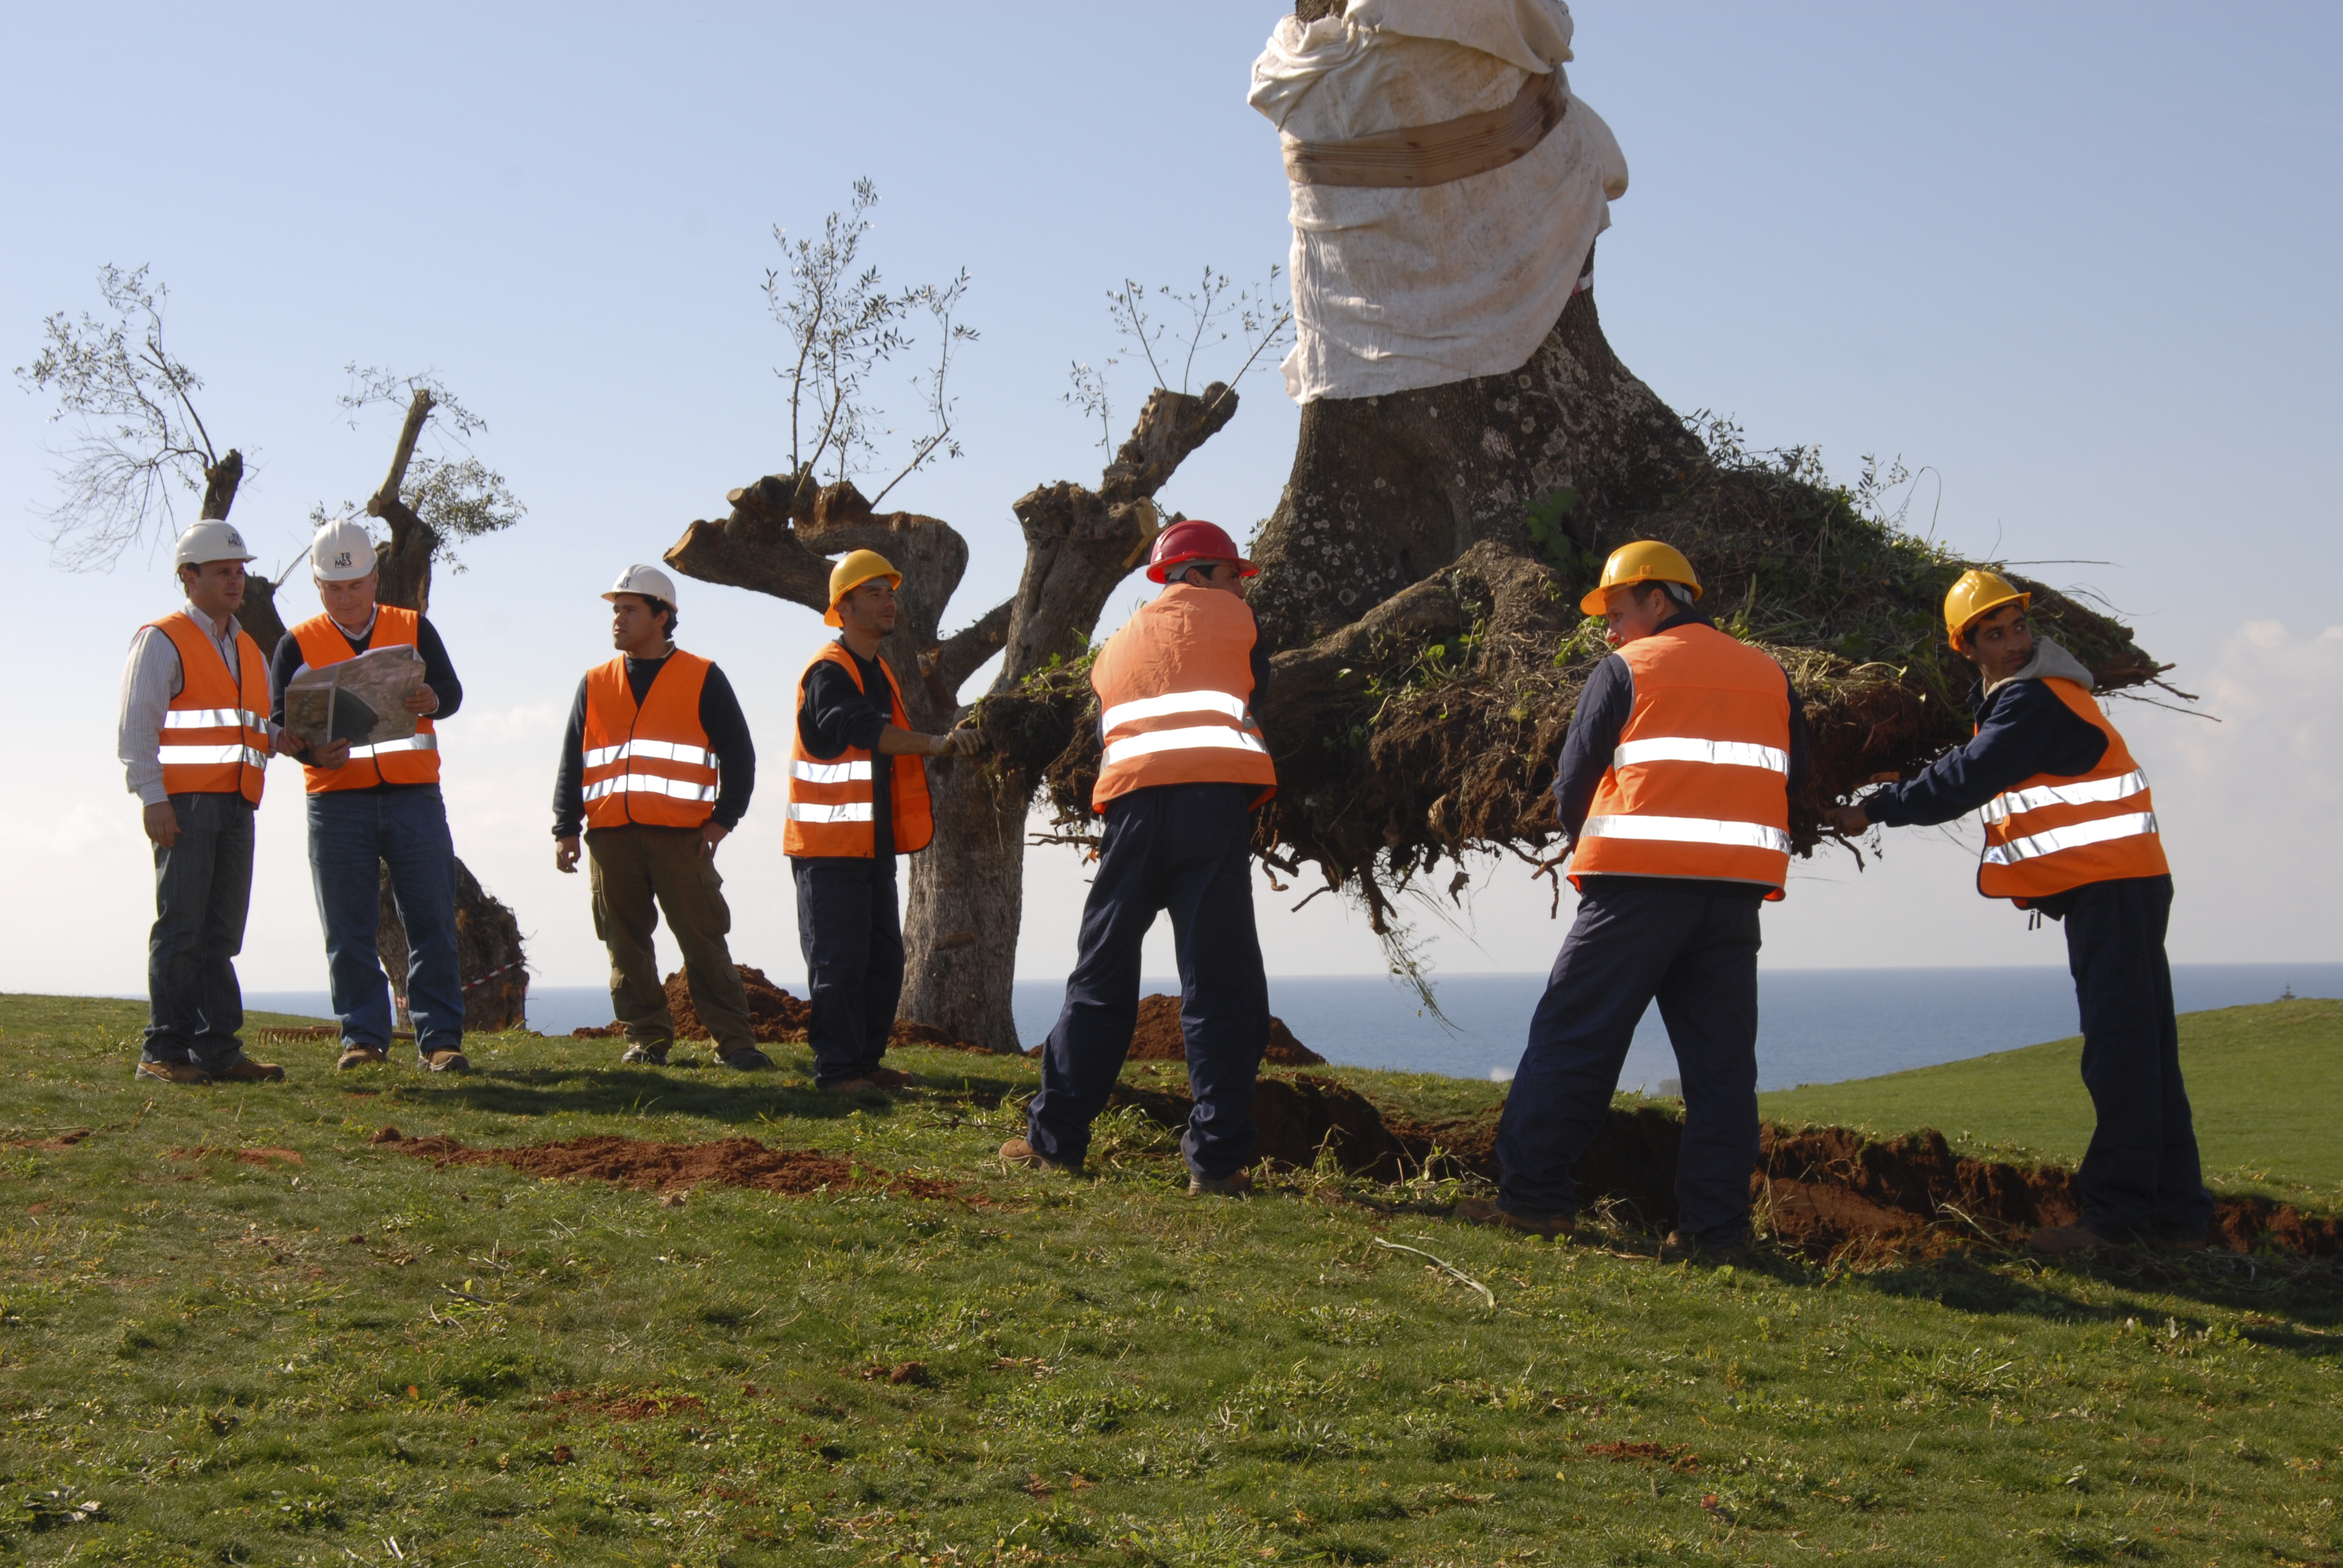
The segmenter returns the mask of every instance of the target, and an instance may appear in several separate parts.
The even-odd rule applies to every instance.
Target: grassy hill
[[[1553,1247],[1453,1224],[1447,1183],[1376,1189],[1305,1174],[1244,1202],[1186,1199],[1170,1137],[1135,1114],[1103,1125],[1091,1181],[1008,1174],[989,1159],[1034,1080],[1024,1060],[900,1052],[922,1087],[895,1098],[817,1094],[803,1048],[780,1048],[781,1072],[745,1078],[706,1066],[620,1068],[615,1041],[479,1037],[469,1079],[423,1078],[406,1064],[336,1075],[329,1040],[263,1047],[293,1074],[284,1086],[181,1090],[133,1082],[136,1004],[9,997],[0,1017],[0,1553],[35,1563],[763,1564],[1765,1563],[1851,1553],[1938,1563],[2319,1562],[2343,1557],[2336,1411],[2343,1401],[2343,1283],[2328,1266],[2139,1257],[2061,1269],[1988,1254],[1845,1271],[1775,1260],[1735,1271],[1661,1266],[1629,1235]],[[698,1159],[769,1173],[771,1186],[646,1189],[484,1163],[433,1134],[478,1151],[600,1137],[730,1145]],[[1397,1109],[1430,1112],[1405,1078],[1343,1074]]]
[[[2343,1198],[2343,1000],[2308,999],[2187,1014],[2179,1019],[2182,1065],[2208,1181],[2232,1188],[2264,1187],[2293,1195],[2320,1195],[2330,1208]],[[1761,1113],[1776,1122],[1852,1126],[1884,1134],[1929,1128],[2069,1163],[2080,1160],[2093,1131],[2093,1109],[2079,1078],[2080,1038],[2076,1038],[1891,1075],[1762,1095]]]

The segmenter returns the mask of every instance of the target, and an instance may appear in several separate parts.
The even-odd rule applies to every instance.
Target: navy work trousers
[[[2084,1036],[2081,1073],[2097,1111],[2097,1127],[2077,1175],[2085,1225],[2109,1238],[2194,1241],[2207,1236],[2214,1206],[2201,1181],[2199,1156],[2179,1063],[2171,979],[2164,943],[2174,891],[2170,876],[2087,883],[2060,900]]]
[[[1591,878],[1533,1017],[1527,1045],[1504,1103],[1497,1141],[1503,1206],[1521,1214],[1575,1213],[1577,1196],[1571,1171],[1602,1127],[1637,1023],[1655,996],[1679,1065],[1686,1113],[1676,1175],[1677,1231],[1706,1246],[1732,1245],[1747,1238],[1752,1173],[1760,1150],[1755,1089],[1756,963],[1761,940],[1757,900],[1659,878]]]
[[[810,1010],[809,1036],[820,1088],[860,1078],[880,1067],[900,999],[905,965],[893,856],[880,858],[792,858],[800,943],[808,971]]]
[[[1127,1056],[1137,1020],[1143,939],[1160,911],[1170,911],[1182,987],[1182,1022],[1194,1108],[1181,1144],[1192,1172],[1210,1179],[1229,1176],[1250,1162],[1256,1139],[1251,1102],[1270,1024],[1265,980],[1250,884],[1251,786],[1203,782],[1139,789],[1109,801],[1097,871],[1084,907],[1078,956],[1061,1015],[1043,1049],[1042,1087],[1030,1104],[1028,1141],[1051,1161],[1079,1166],[1086,1157],[1091,1122],[1108,1101]]]
[[[309,861],[328,963],[331,1001],[345,1044],[387,1050],[394,1020],[378,945],[381,867],[387,866],[395,909],[409,944],[408,969],[401,982],[421,1054],[462,1049],[465,1000],[460,978],[454,899],[454,854],[441,790],[435,785],[324,791],[307,796]]]
[[[254,808],[237,792],[185,792],[168,796],[179,829],[173,847],[154,846],[157,910],[149,942],[150,1023],[145,1033],[141,1058],[147,1061],[188,1063],[209,1070],[228,1065],[241,1053],[242,996],[233,963],[245,934],[254,862]]]

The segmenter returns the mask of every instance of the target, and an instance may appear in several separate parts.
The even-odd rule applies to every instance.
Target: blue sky
[[[899,283],[971,271],[960,410],[968,455],[897,492],[971,539],[961,619],[1008,590],[1021,556],[1008,502],[1035,483],[1096,477],[1094,435],[1061,400],[1067,364],[1114,352],[1103,295],[1123,276],[1180,283],[1206,265],[1253,276],[1286,254],[1285,192],[1272,130],[1243,105],[1247,68],[1280,11],[1271,5],[968,7],[12,7],[0,16],[0,186],[17,242],[0,251],[0,364],[29,360],[46,313],[94,305],[96,267],[149,262],[172,288],[175,346],[206,377],[206,418],[260,465],[236,513],[272,568],[294,558],[312,504],[368,494],[387,459],[389,417],[349,429],[333,406],[349,360],[436,371],[490,423],[476,447],[531,508],[520,528],[473,548],[433,604],[469,694],[445,742],[458,851],[521,915],[543,982],[591,983],[602,971],[579,880],[554,875],[547,833],[553,747],[577,675],[606,652],[598,590],[785,454],[779,335],[758,293],[777,224],[804,233],[868,174],[882,192],[873,256]],[[2327,468],[2338,421],[2338,178],[2343,117],[2330,83],[2343,13],[2316,5],[1581,5],[1573,87],[1613,124],[1634,174],[1598,256],[1597,298],[1620,356],[1677,407],[1734,415],[1759,445],[1815,441],[1842,475],[1873,451],[1926,467],[1913,516],[1964,551],[2046,562],[2036,574],[2102,593],[2223,723],[2124,705],[2116,713],[2155,781],[2181,883],[2175,959],[2337,958],[2343,800],[2343,528]],[[120,654],[133,627],[175,602],[158,558],[77,577],[52,568],[35,508],[54,493],[41,400],[0,394],[0,562],[21,588],[42,702],[40,765],[7,770],[0,829],[21,893],[0,912],[0,988],[135,990],[151,905],[136,813],[110,753]],[[1870,871],[1818,860],[1767,919],[1770,964],[2062,962],[2060,944],[1969,891],[1968,852],[1951,837],[1905,835]],[[769,751],[782,745],[792,677],[821,632],[809,612],[688,583],[686,641],[728,667]],[[323,985],[294,775],[273,778],[245,975],[257,988]],[[1182,469],[1167,498],[1243,528],[1273,508],[1297,423],[1272,375],[1254,376],[1236,422]],[[1449,970],[1544,968],[1562,933],[1515,868],[1493,867],[1464,930],[1431,927]],[[799,974],[774,811],[762,809],[725,851],[742,960]],[[1374,972],[1381,961],[1359,919],[1322,900],[1292,918],[1263,899],[1273,970]],[[1033,851],[1021,974],[1064,971],[1081,888],[1066,850]]]

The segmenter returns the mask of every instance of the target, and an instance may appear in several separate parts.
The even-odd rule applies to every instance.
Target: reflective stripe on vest
[[[833,759],[817,759],[806,750],[801,724],[793,721],[784,838],[784,853],[799,858],[871,858],[876,851],[875,807],[877,768],[883,760],[868,750],[850,747]],[[891,808],[890,824],[894,853],[911,853],[925,848],[933,837],[932,815],[924,764],[919,757],[905,754],[886,758]],[[827,643],[800,674],[798,689],[802,711],[807,686],[816,669],[827,661],[844,668],[859,690],[865,690],[860,666],[840,641]],[[887,681],[890,722],[900,729],[911,728],[893,671],[883,658],[877,661]]]
[[[679,649],[668,653],[639,705],[635,699],[622,655],[588,673],[581,748],[586,824],[590,829],[611,829],[631,824],[696,829],[710,819],[721,777],[699,715],[710,661]]]
[[[350,748],[348,761],[340,769],[303,765],[305,788],[311,793],[367,789],[382,784],[412,785],[437,783],[441,774],[432,719],[418,716],[413,737]],[[290,628],[308,668],[325,668],[357,657],[351,640],[327,614],[319,614]],[[377,606],[367,648],[418,647],[421,617],[416,611],[391,606]]]
[[[256,642],[238,627],[234,638],[239,669],[233,673],[216,643],[184,609],[148,624],[171,639],[181,664],[181,689],[170,701],[156,736],[166,793],[234,793],[256,805],[262,798],[269,745],[266,733],[267,668]]]
[[[1172,584],[1109,639],[1093,664],[1091,679],[1099,701],[1101,766],[1092,797],[1093,810],[1133,789],[1179,783],[1225,782],[1259,787],[1256,806],[1274,792],[1275,769],[1249,705],[1253,685],[1251,656],[1260,633],[1251,611],[1237,596],[1186,584]]]
[[[1793,846],[1788,829],[1789,693],[1787,676],[1772,658],[1709,626],[1688,621],[1626,644],[1617,651],[1634,679],[1634,703],[1574,849],[1570,875],[1654,876],[1756,883],[1780,899]]]
[[[2099,763],[2089,773],[2076,777],[2035,775],[1993,799],[1982,809],[1986,838],[1976,880],[1986,897],[2010,899],[2020,907],[2090,882],[2168,875],[2151,791],[2144,772],[2087,690],[2074,681],[2047,677],[2042,683],[2072,712],[2105,734],[2107,743]]]

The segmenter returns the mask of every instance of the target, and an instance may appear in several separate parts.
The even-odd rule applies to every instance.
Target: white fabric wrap
[[[1282,368],[1294,400],[1375,396],[1513,371],[1529,360],[1567,303],[1592,241],[1609,224],[1608,203],[1626,191],[1627,166],[1607,125],[1573,96],[1562,122],[1528,155],[1490,172],[1424,189],[1293,185],[1291,276],[1298,338]],[[1571,58],[1572,19],[1565,0],[1353,0],[1344,15],[1305,25],[1290,15],[1281,21],[1253,68],[1250,103],[1277,126],[1284,141],[1335,141],[1447,120],[1510,105],[1530,75],[1558,70]]]

